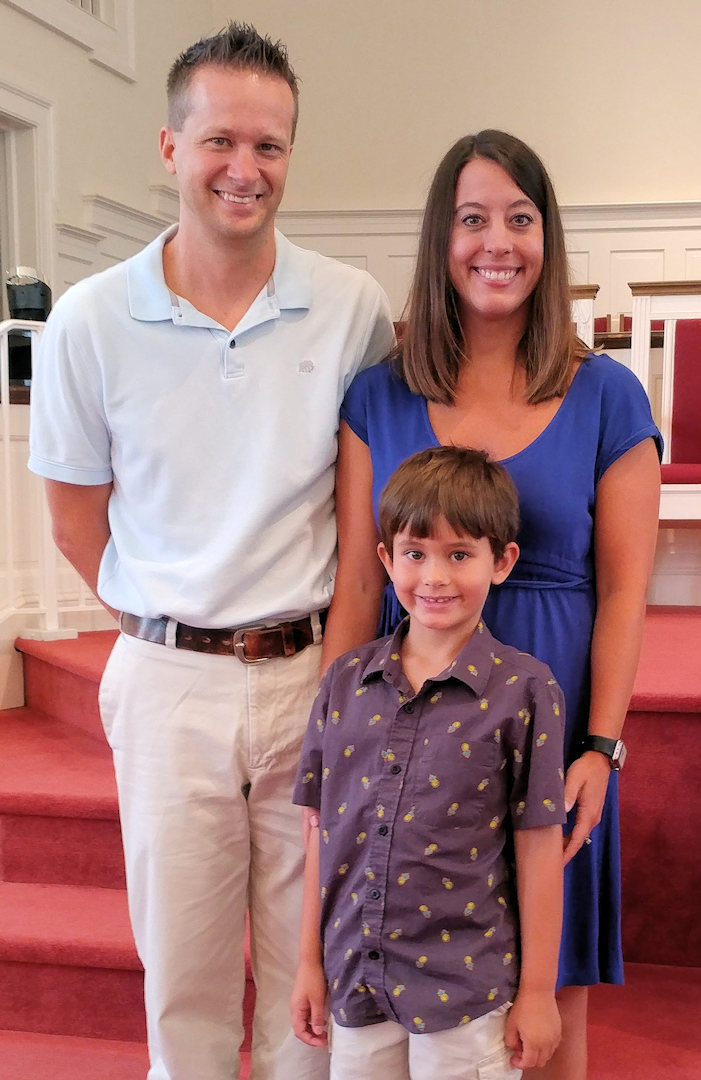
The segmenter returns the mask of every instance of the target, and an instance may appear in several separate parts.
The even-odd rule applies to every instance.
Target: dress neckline
[[[513,454],[497,459],[499,464],[506,464],[514,461],[535,447],[542,440],[555,424],[568,401],[584,364],[589,358],[588,356],[578,362],[577,369],[556,411],[539,434],[525,446]],[[436,447],[443,445],[438,438],[431,422],[428,411],[428,400],[421,395],[421,406],[425,423]]]

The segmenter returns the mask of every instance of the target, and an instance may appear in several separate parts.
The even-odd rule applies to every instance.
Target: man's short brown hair
[[[290,64],[286,48],[281,41],[273,42],[269,36],[262,36],[251,24],[232,22],[216,35],[197,41],[177,57],[170,69],[167,81],[168,109],[168,126],[175,131],[180,131],[189,111],[188,90],[192,78],[198,69],[205,66],[217,66],[234,70],[252,71],[275,78],[282,78],[291,89],[294,105],[291,142],[294,138],[298,115],[298,80]]]
[[[517,490],[507,470],[499,464],[490,460],[485,452],[461,447],[444,446],[420,451],[404,461],[391,476],[379,499],[379,523],[381,539],[391,557],[394,538],[398,532],[406,530],[419,539],[431,536],[440,518],[444,518],[456,534],[476,538],[487,536],[495,559],[501,558],[508,543],[515,541],[519,527],[519,506]]]

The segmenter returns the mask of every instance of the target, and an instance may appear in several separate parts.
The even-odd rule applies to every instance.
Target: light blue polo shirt
[[[169,292],[163,276],[162,251],[171,229],[131,259],[74,285],[56,304],[43,334],[33,374],[29,469],[45,478],[83,486],[114,482],[109,504],[111,537],[100,564],[97,592],[108,605],[141,616],[167,616],[201,627],[239,626],[296,617],[327,606],[333,589],[336,538],[333,497],[339,406],[355,373],[385,356],[394,338],[387,296],[368,273],[295,246],[277,231],[274,275],[232,332]]]

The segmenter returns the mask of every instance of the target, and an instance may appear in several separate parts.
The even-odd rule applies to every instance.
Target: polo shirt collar
[[[448,667],[431,679],[432,683],[455,678],[471,689],[480,698],[486,690],[494,665],[500,663],[498,644],[481,619],[474,633],[455,659]],[[409,621],[406,617],[398,626],[391,638],[384,640],[370,658],[364,669],[361,680],[363,683],[372,677],[381,674],[395,685],[401,673],[400,651],[402,639],[408,630]]]
[[[163,266],[163,250],[165,243],[174,236],[178,227],[175,223],[126,263],[128,301],[130,314],[134,319],[144,321],[171,321],[173,316],[173,301],[164,277]],[[312,282],[308,259],[299,257],[304,254],[280,232],[275,230],[276,257],[272,278],[272,287],[263,290],[269,301],[273,301],[276,315],[283,309],[309,309],[312,299]]]
[[[143,321],[172,321],[173,302],[164,278],[162,254],[165,243],[177,232],[177,224],[171,227],[157,237],[141,251],[126,262],[128,301],[131,318]]]

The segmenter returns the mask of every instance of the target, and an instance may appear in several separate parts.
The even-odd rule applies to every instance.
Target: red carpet
[[[701,712],[701,609],[693,607],[660,607],[648,608],[640,663],[630,709],[640,711]]]
[[[701,866],[698,824],[690,810],[697,805],[701,767],[701,611],[696,608],[659,608],[648,610],[640,667],[624,733],[629,752],[620,787],[623,867],[624,953],[628,960],[653,964],[674,964],[701,967],[701,921],[698,917],[698,898],[701,894]]]
[[[600,986],[591,989],[589,1016],[590,1042],[590,1080],[698,1080],[701,1076],[701,969],[628,964],[626,970],[626,987]]]
[[[0,1065],[2,1080],[144,1080],[148,1067],[148,1057],[145,1043],[132,1043],[85,1038],[76,1038],[11,1031],[0,1031]]]
[[[82,634],[77,641],[23,642],[28,707],[0,713],[0,1080],[144,1080],[146,1068],[141,972],[128,925],[114,778],[97,711],[97,684],[116,633]],[[592,991],[590,1012],[591,1080],[701,1080],[701,923],[695,909],[700,890],[697,830],[688,809],[696,803],[701,757],[701,611],[690,609],[652,609],[648,614],[642,662],[625,734],[630,754],[621,783],[626,987],[598,987]],[[242,1055],[242,1080],[249,1072],[248,1043]]]

